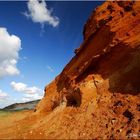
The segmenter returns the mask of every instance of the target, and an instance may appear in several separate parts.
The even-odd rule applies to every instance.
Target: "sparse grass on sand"
[[[24,118],[30,111],[6,111],[0,110],[0,129],[4,127],[5,128],[10,126],[15,123],[15,122],[20,120]]]
[[[0,117],[5,117],[11,114],[13,112],[5,111],[0,111]]]

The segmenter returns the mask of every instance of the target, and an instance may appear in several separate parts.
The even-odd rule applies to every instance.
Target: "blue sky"
[[[0,40],[0,54],[6,54],[1,58],[0,56],[0,107],[3,107],[12,103],[19,102],[24,102],[29,100],[33,100],[39,98],[43,95],[43,90],[45,86],[49,83],[61,72],[64,67],[70,60],[74,55],[74,49],[79,47],[83,39],[82,33],[84,25],[94,8],[103,2],[87,1],[89,2],[77,2],[75,1],[71,2],[49,1],[43,2],[42,7],[37,5],[41,3],[32,4],[27,1],[5,2],[0,1]],[[46,12],[43,16],[41,12],[35,11],[34,6],[37,8],[44,8]],[[9,38],[17,40],[12,45]],[[5,71],[6,67],[11,68],[12,72],[8,70],[7,74]],[[5,36],[6,44],[3,45],[3,40]],[[13,49],[9,54],[9,50],[11,46],[13,47]],[[16,52],[18,56],[14,56],[16,55],[11,52]],[[15,38],[11,36],[15,34]],[[12,68],[8,66],[11,64]],[[16,50],[14,49],[14,45],[15,45]],[[11,61],[12,60],[16,60],[15,62]],[[42,12],[42,9],[38,10]],[[4,63],[6,58],[6,64]]]

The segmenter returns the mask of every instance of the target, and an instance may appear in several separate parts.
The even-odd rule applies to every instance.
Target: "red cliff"
[[[85,25],[83,33],[84,38],[83,42],[79,48],[75,50],[75,55],[72,59],[66,66],[61,73],[53,82],[46,86],[44,98],[42,100],[38,105],[37,109],[37,113],[48,113],[55,112],[55,110],[59,110],[55,117],[59,120],[56,122],[54,131],[61,135],[57,136],[64,139],[66,135],[69,138],[126,138],[134,136],[132,135],[140,136],[140,102],[139,104],[140,96],[140,2],[128,1],[130,2],[116,1],[109,2],[108,1],[95,9]],[[55,139],[55,135],[47,132],[47,136]],[[51,122],[49,127],[52,127]]]

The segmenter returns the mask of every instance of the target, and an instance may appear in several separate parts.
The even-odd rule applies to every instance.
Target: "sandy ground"
[[[0,129],[6,127],[11,127],[9,126],[13,125],[13,123],[18,121],[22,119],[28,114],[29,114],[30,111],[20,111],[14,112],[0,111]]]
[[[2,138],[6,139],[4,138],[8,139],[12,138],[17,137],[18,133],[20,136],[19,130],[21,129],[21,123],[23,123],[19,121],[23,120],[29,116],[29,114],[30,114],[34,111],[18,111],[14,112],[0,111],[0,139],[4,139]],[[23,124],[22,126],[24,126],[24,122]],[[26,131],[26,128],[28,125],[25,128]]]

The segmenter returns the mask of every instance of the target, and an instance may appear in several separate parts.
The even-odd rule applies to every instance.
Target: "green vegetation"
[[[19,112],[21,111],[12,111],[0,110],[0,117],[6,117],[12,114],[12,113]]]
[[[5,111],[0,110],[0,117],[5,117],[11,114],[13,112]]]

